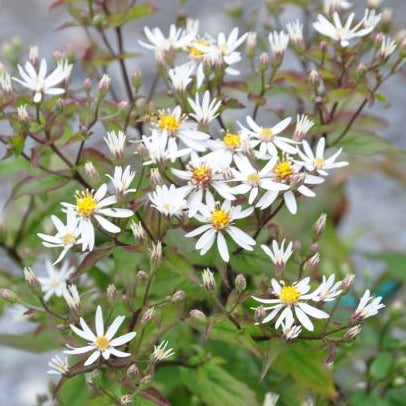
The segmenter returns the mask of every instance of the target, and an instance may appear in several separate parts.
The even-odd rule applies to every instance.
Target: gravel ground
[[[371,175],[353,178],[348,184],[349,210],[341,229],[344,235],[356,229],[365,227],[369,231],[359,240],[360,248],[381,249],[390,246],[400,250],[406,246],[406,217],[403,212],[406,205],[406,192],[399,184],[380,175]],[[80,45],[82,36],[80,31],[76,29],[52,32],[66,17],[61,9],[48,13],[49,0],[5,0],[1,6],[0,21],[0,42],[2,43],[14,36],[21,38],[24,46],[39,45],[42,55],[49,57],[54,49],[63,49],[66,43],[76,47]],[[48,360],[52,354],[34,354],[0,347],[1,366],[0,371],[0,405],[11,406],[26,406],[34,404],[36,393],[46,392],[49,378],[45,373]],[[384,110],[378,105],[373,108],[374,113],[384,117],[391,125],[382,133],[399,147],[406,148],[406,139],[404,135],[404,120],[406,97],[404,78],[398,76],[387,82],[382,92],[393,102],[389,109]],[[224,22],[223,14],[219,10],[219,0],[190,0],[188,8],[194,10],[192,15],[201,17],[202,28],[214,32],[225,29],[231,24]],[[0,333],[17,333],[30,329],[29,323],[13,321],[13,317],[9,311],[0,320]],[[395,8],[394,19],[399,27],[405,26],[406,14],[406,0],[385,0],[385,6]],[[151,22],[168,27],[168,21],[173,21],[176,14],[172,5],[178,2],[165,2],[165,13],[161,13],[161,20],[154,18],[143,22],[147,25]],[[136,61],[142,70],[150,66],[149,58],[141,58]],[[0,187],[0,201],[6,198],[9,187],[3,183]],[[247,0],[252,8],[261,2]],[[7,265],[4,260],[0,258],[0,264]],[[155,0],[156,4],[164,3]]]

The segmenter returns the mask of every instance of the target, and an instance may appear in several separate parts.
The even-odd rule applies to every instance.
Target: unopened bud
[[[126,406],[127,405],[131,405],[133,401],[133,399],[131,395],[127,394],[122,396],[121,395],[120,401],[120,405]]]
[[[354,274],[349,274],[345,276],[342,282],[342,286],[344,290],[348,290],[351,286],[354,280],[355,276]]]
[[[267,70],[269,66],[270,62],[270,59],[268,53],[264,52],[259,56],[259,65],[258,67],[261,72],[263,72]]]
[[[294,240],[293,243],[293,250],[296,251],[300,251],[302,246],[302,245],[301,241],[297,240]]]
[[[147,309],[144,313],[141,319],[141,323],[143,323],[145,324],[151,321],[154,317],[156,312],[154,307],[150,307],[152,308]]]
[[[235,286],[236,290],[240,293],[244,291],[246,289],[247,283],[245,276],[242,274],[238,274],[235,279]]]
[[[134,376],[138,374],[139,372],[138,368],[136,364],[132,364],[128,367],[127,371],[127,375],[130,376]]]
[[[30,119],[29,115],[27,111],[26,105],[22,105],[17,107],[17,111],[18,117],[21,122],[26,123],[30,121]]]
[[[117,290],[114,284],[109,284],[106,290],[107,296],[108,299],[111,300],[115,299],[117,295]]]
[[[58,331],[65,331],[66,329],[66,325],[61,323],[62,324],[58,324],[56,327]]]
[[[390,309],[391,314],[393,317],[397,317],[402,314],[403,306],[402,302],[398,300],[392,304],[392,305]]]
[[[255,310],[254,316],[254,320],[257,322],[259,322],[263,320],[266,314],[266,312],[264,306],[260,305]]]
[[[91,161],[89,161],[85,163],[85,170],[88,177],[93,180],[98,180],[99,178],[99,174],[97,170]]]
[[[367,8],[378,8],[380,5],[382,0],[368,0],[367,3]]]
[[[135,239],[141,241],[142,241],[145,239],[146,235],[146,233],[141,223],[137,223],[133,220],[130,226]]]
[[[118,102],[117,107],[122,110],[127,110],[129,106],[129,102],[126,100],[120,100],[122,101]]]
[[[12,291],[9,289],[4,288],[0,289],[0,297],[9,302],[13,303],[17,301],[18,299],[17,295]]]
[[[358,337],[361,331],[361,325],[357,325],[352,327],[346,332],[345,337],[348,340],[353,340]]]
[[[38,63],[38,46],[31,46],[29,50],[29,61],[32,65],[36,66]]]
[[[328,44],[325,40],[324,40],[320,42],[320,48],[324,53],[327,50]]]
[[[401,376],[396,376],[398,377],[395,377],[393,381],[393,385],[398,387],[402,387],[404,386],[406,382],[405,378]]]
[[[365,64],[361,63],[359,63],[356,69],[357,74],[362,75],[364,75],[365,74],[367,70],[367,66]]]
[[[92,82],[90,78],[86,78],[83,83],[83,86],[86,91],[90,91],[92,87]]]
[[[172,295],[171,300],[174,303],[180,302],[184,300],[185,296],[185,292],[182,290],[178,290]]]
[[[319,248],[319,244],[317,243],[312,243],[309,248],[309,250],[311,253],[315,253],[317,252]]]
[[[248,57],[251,58],[255,55],[257,46],[257,33],[252,31],[248,33],[246,41],[246,52]]]
[[[161,185],[163,182],[163,180],[158,168],[152,168],[150,171],[150,179],[152,183],[154,186]]]
[[[161,260],[162,256],[162,245],[161,241],[159,241],[155,244],[156,243],[152,243],[152,249],[150,250],[151,254],[151,261],[154,262],[158,262]]]
[[[143,80],[141,71],[139,69],[135,69],[132,73],[131,78],[132,84],[136,91],[138,91],[142,84]]]
[[[139,383],[139,384],[143,386],[148,385],[152,382],[152,377],[151,375],[147,375],[141,379]]]
[[[317,84],[320,80],[320,75],[317,70],[312,70],[309,74],[309,82],[312,84]]]
[[[111,81],[111,79],[108,74],[104,74],[98,83],[98,88],[101,93],[106,94],[110,87]]]
[[[324,231],[325,229],[327,217],[327,215],[326,213],[322,213],[316,221],[313,226],[313,235],[315,239],[318,239]]]
[[[201,311],[197,309],[192,309],[190,312],[190,316],[194,319],[201,321],[205,321],[206,319],[206,318],[205,314]]]
[[[320,254],[317,252],[306,262],[304,266],[304,270],[307,272],[314,270],[317,266],[320,261]]]
[[[40,291],[40,283],[37,277],[33,272],[31,268],[25,267],[23,270],[25,279],[28,284],[35,290],[38,292]]]
[[[137,277],[140,281],[144,281],[146,280],[148,276],[146,272],[142,270],[141,269],[138,273],[137,271]]]
[[[392,20],[393,12],[393,10],[389,8],[385,8],[382,13],[382,22],[385,24],[390,24]]]
[[[202,276],[202,280],[204,288],[208,291],[212,291],[215,290],[216,286],[216,281],[215,281],[213,273],[207,268],[203,270]]]

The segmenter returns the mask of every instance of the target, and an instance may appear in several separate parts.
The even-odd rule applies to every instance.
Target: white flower
[[[320,14],[318,16],[318,21],[313,23],[314,29],[323,35],[327,36],[340,43],[342,47],[347,47],[351,39],[365,36],[372,32],[379,20],[377,22],[377,17],[366,15],[358,24],[351,28],[351,25],[354,18],[354,13],[350,14],[344,26],[342,24],[339,16],[337,12],[334,12],[333,17],[334,25],[327,18]],[[364,24],[368,24],[366,28],[361,28]]]
[[[380,50],[380,55],[385,59],[389,57],[396,49],[397,48],[397,44],[396,41],[392,40],[388,37],[389,38],[385,38],[385,36],[382,36],[382,42]]]
[[[293,253],[292,247],[294,243],[290,242],[289,243],[285,250],[285,244],[286,240],[284,239],[279,248],[277,240],[273,240],[272,245],[272,251],[267,245],[261,245],[261,247],[266,254],[270,257],[276,268],[280,269],[285,267],[287,262]]]
[[[239,124],[243,132],[247,133],[253,138],[251,142],[252,148],[256,148],[259,144],[259,151],[257,151],[257,157],[261,159],[266,159],[274,156],[278,156],[278,148],[286,153],[297,154],[296,144],[298,143],[288,138],[277,136],[287,128],[291,121],[290,117],[283,120],[274,126],[272,127],[262,127],[255,123],[255,121],[248,115],[246,119],[249,129]]]
[[[298,19],[293,22],[286,23],[286,27],[291,41],[295,44],[303,44],[304,39],[303,36],[303,25]]]
[[[170,154],[176,153],[178,150],[178,141],[181,141],[185,145],[193,150],[201,152],[206,150],[206,140],[211,137],[207,134],[195,129],[195,124],[186,120],[187,116],[183,115],[180,106],[176,106],[173,111],[167,110],[161,110],[155,123],[154,124],[156,129],[162,134],[166,134],[168,137],[168,149]]]
[[[364,28],[371,29],[371,31],[377,26],[380,21],[382,17],[382,14],[380,14],[376,15],[376,10],[374,9],[371,10],[367,9],[364,12],[364,16],[362,22]]]
[[[342,151],[342,147],[334,154],[331,157],[327,158],[324,157],[325,147],[325,139],[323,136],[318,142],[316,149],[316,153],[314,154],[311,149],[310,146],[306,140],[302,140],[303,152],[299,149],[298,153],[300,157],[303,161],[295,161],[300,164],[303,164],[308,171],[314,171],[321,175],[325,176],[329,175],[328,174],[327,170],[332,169],[343,167],[349,164],[347,161],[335,162],[336,158],[339,156]]]
[[[81,244],[83,239],[80,238],[79,221],[78,217],[73,209],[68,209],[66,219],[66,225],[57,217],[54,215],[51,216],[51,219],[57,231],[55,236],[40,233],[36,234],[43,240],[42,244],[46,247],[63,247],[63,249],[56,261],[55,260],[54,265],[60,262],[64,257],[70,248],[77,244]]]
[[[121,196],[128,193],[132,193],[136,192],[136,189],[128,189],[135,176],[135,172],[131,171],[129,164],[124,170],[121,166],[116,166],[114,171],[114,175],[112,176],[108,174],[106,176],[110,178],[112,182],[117,196]]]
[[[267,392],[269,393],[266,393],[264,401],[263,406],[276,406],[277,402],[279,398],[279,394],[271,392]]]
[[[67,374],[69,371],[69,365],[66,357],[63,359],[57,355],[55,355],[48,364],[50,368],[51,369],[47,371],[48,374],[63,375]]]
[[[180,217],[183,213],[186,207],[185,192],[182,188],[177,188],[172,184],[168,189],[168,185],[157,186],[155,191],[149,194],[149,198],[151,202],[153,207],[154,207],[165,216],[175,216]]]
[[[151,355],[151,360],[156,363],[164,360],[174,355],[175,353],[172,348],[165,349],[167,348],[168,342],[169,341],[165,340],[158,345],[154,345],[154,350],[152,354]]]
[[[285,325],[292,325],[295,317],[306,330],[314,331],[314,325],[308,316],[318,319],[325,319],[330,317],[327,313],[305,302],[313,298],[313,294],[309,292],[311,288],[309,284],[310,277],[306,277],[300,281],[296,282],[291,285],[281,284],[274,279],[271,280],[273,292],[277,297],[276,299],[264,299],[253,297],[257,302],[272,305],[264,309],[271,312],[262,320],[262,324],[272,321],[280,312],[275,324],[277,330],[285,321]]]
[[[97,306],[95,321],[96,334],[93,333],[83,318],[80,318],[81,329],[72,324],[70,326],[74,333],[80,337],[88,341],[88,345],[83,347],[76,348],[70,347],[72,349],[64,351],[67,354],[81,354],[93,351],[84,364],[86,366],[93,364],[101,355],[105,360],[109,359],[111,355],[118,357],[129,357],[131,354],[120,351],[115,348],[128,342],[136,336],[136,332],[130,332],[128,333],[113,339],[125,318],[124,316],[117,316],[105,333],[105,330],[101,306]]]
[[[195,100],[188,98],[188,101],[193,111],[190,115],[192,117],[200,124],[209,124],[212,120],[218,116],[218,111],[221,104],[221,100],[218,101],[215,97],[210,101],[210,93],[207,89],[203,96],[201,104],[200,102],[198,92],[195,96]]]
[[[186,155],[190,153],[190,148],[176,149],[172,147],[171,150],[168,146],[170,139],[169,134],[165,133],[158,132],[157,130],[153,130],[150,136],[142,136],[142,141],[147,150],[150,160],[144,162],[144,165],[157,164],[161,164],[169,159],[172,163],[179,157]]]
[[[275,155],[261,170],[257,170],[250,162],[248,157],[235,155],[234,161],[238,169],[231,168],[233,176],[233,181],[242,182],[241,184],[232,188],[233,193],[240,194],[245,194],[249,192],[248,204],[252,204],[258,195],[260,189],[272,190],[276,192],[289,189],[289,186],[285,184],[275,182],[271,176],[271,171],[275,164],[277,159]]]
[[[223,171],[221,170],[220,163],[214,159],[207,159],[207,156],[203,157],[199,157],[196,153],[192,153],[190,162],[188,164],[186,170],[181,170],[173,168],[172,172],[179,178],[187,181],[189,183],[181,188],[187,198],[188,215],[192,218],[197,212],[206,194],[210,194],[214,200],[214,198],[210,190],[211,187],[220,194],[224,199],[233,200],[235,199],[231,189],[225,181]]]
[[[8,93],[13,91],[10,75],[6,72],[6,71],[2,70],[0,72],[0,86],[3,91]]]
[[[360,300],[359,304],[352,317],[352,320],[362,320],[372,316],[376,315],[381,308],[386,307],[382,302],[381,304],[382,297],[377,297],[371,296],[370,291],[367,289]]]
[[[45,263],[45,267],[49,277],[37,277],[41,285],[41,288],[44,294],[44,300],[47,301],[54,295],[58,297],[62,297],[63,293],[66,289],[66,283],[69,278],[70,274],[74,271],[74,267],[70,267],[68,262],[66,260],[60,269],[55,268],[51,263],[48,259]]]
[[[130,217],[134,214],[131,210],[119,208],[111,208],[107,207],[117,202],[116,195],[105,197],[107,192],[107,185],[103,183],[95,193],[88,190],[80,192],[76,191],[76,205],[63,202],[62,205],[68,209],[73,208],[79,218],[79,223],[78,227],[82,238],[82,250],[84,250],[88,247],[90,251],[94,248],[95,234],[94,227],[92,223],[92,219],[95,219],[104,230],[113,233],[118,233],[121,231],[119,227],[108,220],[104,216],[116,218],[125,218]]]
[[[173,87],[176,91],[183,92],[185,91],[192,80],[191,76],[195,68],[194,64],[186,63],[169,70],[168,75]]]
[[[59,95],[65,93],[65,89],[56,86],[58,85],[69,77],[72,66],[66,62],[58,63],[54,71],[46,78],[47,70],[47,64],[45,59],[42,59],[40,65],[38,73],[36,72],[34,67],[31,63],[27,61],[24,69],[19,65],[17,66],[21,79],[13,77],[14,80],[35,93],[33,99],[35,103],[39,103],[41,101],[44,94],[51,95]]]
[[[296,338],[301,334],[302,328],[301,326],[293,325],[293,318],[289,323],[285,321],[281,323],[283,335],[284,340],[292,340]]]
[[[276,57],[279,57],[284,54],[289,42],[290,36],[283,31],[277,32],[278,31],[274,31],[269,33],[268,38],[272,54]]]
[[[296,126],[293,138],[295,140],[301,140],[306,136],[308,132],[314,125],[314,121],[310,120],[307,115],[303,114],[301,115],[297,115],[297,119]]]
[[[297,205],[295,193],[303,195],[307,197],[315,197],[315,193],[308,187],[305,185],[316,185],[324,182],[323,178],[305,173],[299,171],[303,164],[294,163],[287,155],[276,163],[273,169],[273,176],[274,180],[289,185],[290,189],[283,192],[283,198],[287,208],[291,214],[297,214]],[[262,209],[269,207],[274,202],[278,195],[277,191],[269,190],[261,197],[256,206]]]
[[[323,274],[323,279],[321,284],[313,293],[314,295],[313,300],[316,302],[324,302],[333,301],[342,293],[342,289],[340,289],[342,286],[342,280],[335,283],[335,274],[331,274],[327,280]]]
[[[67,287],[63,292],[63,296],[67,304],[72,310],[77,311],[80,309],[80,296],[76,285],[72,284]]]
[[[333,12],[342,10],[346,10],[352,7],[351,3],[345,0],[324,0],[324,2],[323,6],[324,12],[328,14]]]
[[[249,216],[253,211],[252,207],[242,210],[241,206],[236,206],[232,207],[230,200],[225,200],[221,206],[217,205],[211,195],[206,194],[206,205],[201,205],[199,209],[200,213],[195,215],[196,219],[207,224],[201,226],[185,235],[185,237],[193,237],[202,234],[198,240],[195,247],[199,250],[201,255],[204,255],[212,246],[217,238],[217,247],[221,257],[225,262],[229,262],[229,253],[224,235],[225,231],[241,248],[251,251],[253,250],[252,246],[256,243],[249,235],[233,225],[233,221]]]
[[[107,132],[107,135],[104,139],[111,153],[116,160],[118,160],[122,159],[123,155],[124,147],[125,149],[126,136],[123,131],[117,131],[119,132],[112,131],[111,132]]]

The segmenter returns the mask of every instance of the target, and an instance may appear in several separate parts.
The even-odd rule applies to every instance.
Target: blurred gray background
[[[359,246],[368,250],[391,248],[402,251],[406,245],[406,217],[404,213],[406,205],[406,191],[397,183],[376,173],[354,178],[348,183],[349,211],[340,231],[345,235],[359,228],[367,230],[359,240]],[[56,27],[68,19],[62,7],[49,12],[50,0],[2,0],[0,16],[0,44],[15,36],[20,38],[26,50],[32,45],[39,45],[40,55],[50,59],[54,49],[64,50],[67,46],[78,50],[84,40],[84,34],[78,29],[55,31]],[[9,406],[21,406],[34,405],[36,394],[46,392],[50,376],[46,374],[47,364],[52,354],[33,354],[0,347],[0,405]],[[391,101],[390,107],[384,110],[382,105],[377,105],[371,110],[376,114],[385,118],[389,125],[382,134],[399,147],[406,148],[405,128],[404,123],[406,100],[405,79],[398,75],[387,82],[381,92]],[[152,58],[150,53],[143,51],[137,43],[144,25],[159,25],[165,32],[176,17],[179,2],[175,0],[150,1],[164,11],[144,20],[126,31],[126,41],[127,49],[141,51],[142,55],[133,61],[133,66],[138,66],[145,74],[151,66]],[[220,31],[228,32],[234,23],[222,11],[223,5],[227,3],[220,0],[190,0],[185,8],[190,16],[199,18],[201,22],[201,30],[215,34]],[[0,320],[0,333],[19,333],[32,328],[29,323],[16,320],[15,314],[8,311]],[[398,28],[405,27],[406,17],[406,0],[384,0],[382,5],[394,9],[394,20]],[[4,179],[0,182],[0,218],[1,216],[1,202],[7,198],[9,187]],[[263,0],[239,1],[252,10],[263,6]],[[295,14],[285,14],[281,20],[285,22],[296,18]],[[355,5],[363,8],[365,4],[364,0],[354,0]]]

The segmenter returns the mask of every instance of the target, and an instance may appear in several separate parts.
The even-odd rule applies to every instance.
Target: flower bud
[[[327,215],[326,213],[322,213],[316,221],[313,226],[313,235],[315,239],[318,239],[321,235],[325,229],[327,217]]]
[[[293,250],[296,251],[300,251],[302,246],[302,245],[301,241],[297,240],[294,240],[293,243]]]
[[[138,69],[136,69],[132,72],[131,76],[131,80],[132,84],[136,91],[138,91],[142,84],[143,80],[142,76],[142,72]]]
[[[207,268],[203,270],[202,276],[202,280],[204,288],[208,291],[212,291],[216,289],[216,281],[215,281],[213,273]]]
[[[320,80],[320,75],[317,70],[312,70],[309,74],[309,82],[312,84],[317,84]]]
[[[259,65],[258,67],[261,72],[265,72],[268,68],[270,63],[270,59],[268,53],[264,52],[259,56]]]
[[[205,314],[201,311],[197,309],[192,309],[190,312],[190,316],[194,319],[201,321],[205,321],[206,319],[206,318]]]
[[[121,395],[120,401],[120,405],[126,406],[127,405],[132,405],[133,401],[133,399],[131,395],[127,394],[122,396]]]
[[[10,289],[2,288],[0,290],[0,297],[7,301],[11,303],[15,303],[18,299],[17,295],[12,291]]]
[[[83,83],[83,88],[84,86],[85,91],[87,91],[87,92],[91,90],[92,86],[92,82],[90,78],[86,78]]]
[[[58,324],[56,327],[58,331],[65,331],[66,329],[66,325],[61,323],[62,324]]]
[[[103,75],[99,82],[98,83],[98,88],[101,94],[102,93],[104,95],[106,94],[110,87],[111,81],[110,75],[104,74]]]
[[[361,331],[361,325],[356,325],[347,330],[345,337],[347,340],[353,340],[358,337]]]
[[[389,8],[385,8],[382,13],[382,20],[383,24],[390,24],[392,20],[393,12],[393,10]]]
[[[117,290],[114,284],[109,284],[106,290],[107,298],[110,300],[114,300],[117,296]]]
[[[154,317],[156,312],[154,307],[150,307],[152,308],[147,309],[144,313],[141,319],[141,323],[143,323],[145,324],[151,321]]]
[[[141,223],[137,223],[133,220],[130,226],[135,239],[141,241],[143,241],[146,237],[146,233]]]
[[[126,100],[121,100],[117,105],[118,109],[123,110],[127,110],[129,106],[129,102]]]
[[[172,295],[171,300],[174,303],[180,302],[184,300],[185,296],[185,292],[182,290],[178,290]]]
[[[319,244],[316,242],[317,243],[312,243],[309,248],[309,250],[311,253],[315,253],[317,252],[319,248]]]
[[[150,171],[150,179],[152,183],[154,186],[161,185],[162,185],[163,181],[163,180],[158,168],[152,168]]]
[[[349,274],[345,276],[342,282],[342,286],[344,290],[348,290],[351,286],[354,280],[355,276],[354,274]]]
[[[40,293],[41,291],[41,286],[39,281],[37,277],[33,272],[31,268],[27,267],[26,266],[23,270],[25,279],[26,281],[29,285],[36,293]]]
[[[307,272],[310,272],[314,270],[317,266],[320,261],[320,254],[317,252],[306,262],[304,266],[304,270]]]
[[[85,164],[85,171],[89,178],[95,181],[99,179],[99,174],[97,170],[91,161],[87,161]]]
[[[255,310],[254,316],[254,320],[257,322],[259,322],[265,318],[266,312],[264,306],[260,305]]]
[[[139,372],[138,368],[136,364],[132,364],[128,367],[127,371],[127,375],[130,376],[134,376],[138,374]]]
[[[162,256],[162,245],[161,241],[158,241],[156,244],[152,243],[152,249],[150,250],[151,256],[151,261],[154,262],[158,262],[161,260]]]
[[[24,123],[28,123],[30,120],[29,114],[28,114],[27,110],[26,105],[22,105],[17,107],[17,112],[19,120]]]
[[[382,0],[367,0],[367,8],[374,9],[375,7],[375,9],[379,7],[380,5]]]
[[[38,46],[31,46],[29,50],[29,61],[32,65],[36,66],[38,63]]]
[[[141,281],[145,281],[147,278],[147,273],[145,271],[141,270],[137,273],[137,278]]]
[[[406,381],[404,377],[400,376],[396,376],[393,381],[393,385],[395,386],[402,387],[405,385]]]
[[[246,41],[246,51],[247,55],[249,58],[253,58],[255,54],[257,46],[257,33],[252,31],[248,33]]]
[[[246,288],[247,284],[245,276],[242,274],[238,274],[235,279],[235,286],[236,290],[240,293],[244,291]]]
[[[151,375],[147,375],[141,379],[139,383],[142,387],[142,385],[146,386],[144,385],[149,385],[152,381],[152,377]]]

